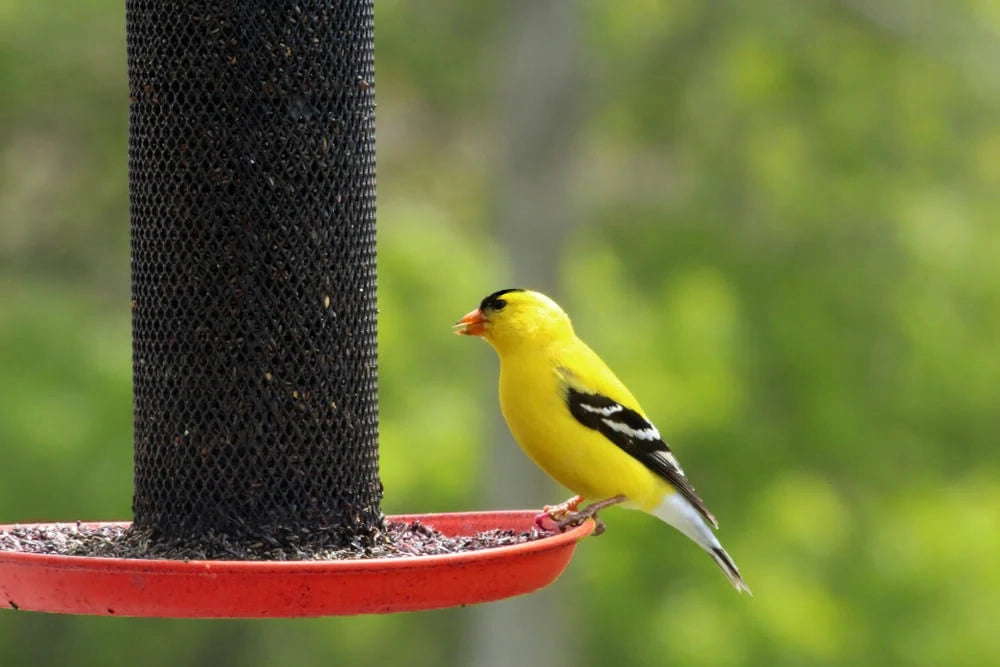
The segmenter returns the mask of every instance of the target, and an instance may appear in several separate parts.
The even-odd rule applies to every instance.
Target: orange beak
[[[470,335],[479,336],[484,333],[486,320],[482,312],[478,308],[463,317],[453,326],[457,335]]]

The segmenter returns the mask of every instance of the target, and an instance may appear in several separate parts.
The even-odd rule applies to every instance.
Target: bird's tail
[[[715,535],[695,508],[678,493],[669,493],[657,507],[652,510],[652,514],[674,527],[691,539],[709,553],[738,592],[746,592],[752,596],[752,592],[742,577],[735,563],[722,546]]]
[[[718,546],[708,549],[706,549],[728,578],[734,587],[740,592],[744,591],[753,596],[752,592],[742,577],[736,565],[724,548]]]

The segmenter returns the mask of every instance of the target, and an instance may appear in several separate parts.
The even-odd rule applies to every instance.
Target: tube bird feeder
[[[378,475],[373,0],[225,1],[217,0],[128,0],[126,11],[130,113],[129,139],[134,407],[134,521],[130,524],[82,523],[77,530],[116,525],[151,543],[212,554],[237,553],[263,543],[288,551],[370,545],[383,535],[382,488]],[[305,616],[410,610],[485,601],[530,591],[553,581],[567,564],[576,542],[591,529],[590,522],[569,532],[513,546],[442,556],[356,560],[247,561],[197,558],[175,559],[103,558],[0,551],[0,604],[17,609],[111,615],[220,617]],[[529,530],[533,511],[389,517],[401,521],[418,521],[447,535],[464,535],[490,529]]]

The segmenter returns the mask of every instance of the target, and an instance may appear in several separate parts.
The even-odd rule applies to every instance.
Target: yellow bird
[[[491,294],[455,325],[455,333],[483,337],[498,353],[500,364],[499,393],[501,410],[514,438],[531,459],[549,475],[578,495],[561,504],[546,507],[538,522],[548,515],[562,529],[593,516],[600,534],[604,525],[596,518],[597,511],[614,504],[645,511],[670,524],[709,553],[737,590],[750,592],[737,567],[712,531],[718,524],[689,481],[672,452],[629,391],[595,353],[575,335],[569,316],[552,300],[539,292],[508,288]],[[586,497],[596,501],[582,510],[577,509]]]

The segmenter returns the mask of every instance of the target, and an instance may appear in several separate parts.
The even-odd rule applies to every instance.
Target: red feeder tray
[[[577,543],[594,529],[590,519],[579,527],[526,543],[450,555],[341,561],[193,561],[99,558],[0,551],[0,605],[13,609],[76,614],[193,618],[229,617],[235,618],[304,617],[411,611],[485,602],[531,592],[552,582],[565,570]],[[402,522],[418,521],[448,536],[472,535],[491,529],[530,530],[536,511],[500,511],[392,516],[387,520]]]

